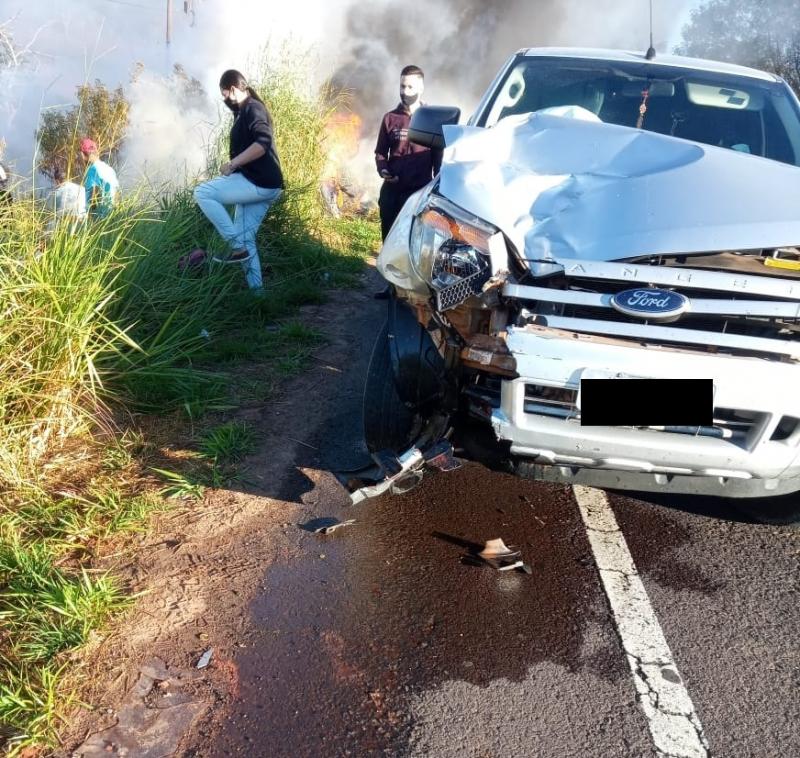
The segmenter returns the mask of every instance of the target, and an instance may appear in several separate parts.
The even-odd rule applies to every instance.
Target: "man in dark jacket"
[[[408,140],[408,129],[413,113],[421,106],[421,98],[424,91],[424,74],[418,66],[408,65],[400,72],[400,102],[395,109],[385,114],[382,120],[375,150],[377,171],[383,180],[379,200],[382,234],[384,240],[408,197],[429,183],[435,173],[434,158],[429,148],[413,144]]]

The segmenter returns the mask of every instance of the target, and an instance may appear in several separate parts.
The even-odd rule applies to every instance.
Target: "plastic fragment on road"
[[[462,462],[455,457],[453,449],[449,442],[443,440],[426,450],[424,456],[425,463],[429,466],[443,472],[447,472],[457,470],[463,466]]]
[[[366,484],[359,476],[348,478],[345,485],[351,494],[351,504],[357,505],[371,498],[377,497],[385,493],[402,494],[411,490],[421,482],[425,468],[434,468],[443,472],[457,470],[463,463],[454,456],[452,446],[445,440],[441,440],[423,451],[414,445],[399,456],[388,450],[380,451],[371,455],[376,465],[360,472],[349,472],[358,474],[368,472],[367,480],[372,484]]]
[[[340,528],[352,525],[356,523],[354,519],[351,519],[343,521],[327,526],[320,527],[314,531],[317,533],[320,533],[324,535],[329,535],[333,533]]]
[[[501,538],[486,540],[483,550],[476,555],[485,564],[498,571],[509,571],[518,569],[522,569],[526,574],[532,574],[531,568],[521,559],[521,550],[507,546]]]
[[[327,535],[333,534],[334,532],[343,527],[354,525],[357,522],[353,519],[341,521],[333,517],[321,517],[310,520],[304,524],[299,524],[300,528],[313,533]]]
[[[214,648],[212,647],[205,651],[197,662],[196,667],[198,669],[202,669],[208,666],[211,660],[213,654]]]

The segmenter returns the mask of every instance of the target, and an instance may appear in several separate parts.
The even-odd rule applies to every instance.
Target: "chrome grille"
[[[690,312],[684,314],[677,320],[670,323],[670,327],[708,331],[718,331],[722,333],[773,339],[790,340],[796,339],[800,328],[800,318],[698,313]],[[635,323],[649,323],[645,320],[625,315],[606,305],[583,305],[566,303],[561,305],[558,315],[575,318],[585,318],[608,321],[623,321]],[[581,280],[580,284],[571,283],[567,291],[611,296],[632,287],[628,283],[620,282]],[[716,300],[721,305],[732,302],[747,302],[742,298],[732,298],[731,293],[714,290],[700,290],[684,291],[677,288],[674,290],[687,296],[692,300]],[[774,297],[773,302],[779,303],[782,301]]]
[[[506,284],[502,294],[522,301],[518,325],[534,324],[567,331],[605,336],[645,344],[686,345],[689,349],[743,356],[768,356],[782,360],[800,361],[800,280],[728,271],[714,271],[620,262],[575,261],[563,263],[564,272],[556,278],[532,279],[530,285]],[[612,306],[612,297],[624,290],[650,287],[666,289],[682,294],[689,302],[688,310],[666,324],[623,314]]]
[[[436,293],[437,305],[437,309],[441,312],[451,309],[461,304],[471,296],[480,294],[483,286],[489,279],[491,274],[488,264],[484,269],[447,287],[441,289]]]
[[[579,413],[576,406],[578,390],[566,388],[559,388],[541,385],[525,384],[524,412],[535,414],[551,416],[567,419],[572,418],[579,418]]]

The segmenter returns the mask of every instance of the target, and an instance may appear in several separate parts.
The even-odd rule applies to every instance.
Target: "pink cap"
[[[86,137],[81,140],[80,145],[80,149],[83,154],[89,154],[97,151],[97,146],[95,142],[90,138]]]

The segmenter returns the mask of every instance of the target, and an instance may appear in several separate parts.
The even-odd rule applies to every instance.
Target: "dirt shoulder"
[[[297,525],[323,513],[329,506],[346,504],[346,495],[324,471],[337,466],[357,465],[364,455],[363,450],[337,447],[337,427],[358,424],[362,381],[374,335],[383,320],[386,304],[371,298],[381,279],[370,268],[359,290],[332,291],[327,303],[303,308],[297,318],[324,335],[325,343],[314,353],[311,368],[286,384],[276,398],[260,406],[240,409],[232,417],[245,420],[260,434],[258,449],[242,466],[242,479],[227,489],[207,490],[199,502],[179,506],[155,518],[149,531],[127,554],[133,557],[114,568],[129,580],[133,592],[142,593],[133,607],[95,645],[82,669],[81,701],[85,704],[70,721],[61,754],[84,757],[123,753],[150,756],[196,754],[188,747],[212,732],[225,704],[238,692],[235,653],[252,639],[249,604],[261,587],[267,568],[276,563],[289,564],[297,550]],[[315,490],[319,476],[325,477],[326,502],[302,496]],[[213,648],[210,665],[200,670],[195,668],[203,653]],[[355,362],[363,364],[363,371],[342,371]]]

